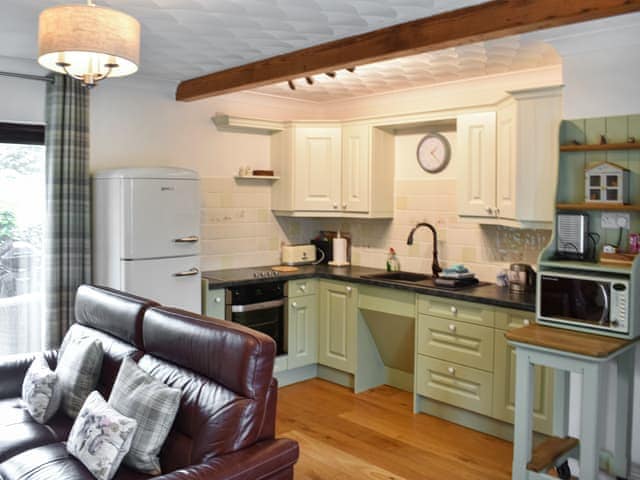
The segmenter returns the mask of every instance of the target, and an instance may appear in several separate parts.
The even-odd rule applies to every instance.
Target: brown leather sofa
[[[132,357],[146,371],[167,384],[183,390],[181,405],[171,431],[161,453],[162,480],[206,480],[222,479],[245,480],[281,480],[293,478],[293,468],[299,454],[297,442],[286,439],[275,439],[275,418],[278,386],[272,376],[276,344],[270,337],[232,323],[200,317],[187,312],[161,307],[151,301],[101,287],[81,286],[76,297],[76,321],[67,334],[100,338],[104,351],[104,361],[97,388],[107,399],[123,358]],[[64,443],[74,421],[60,412],[44,426],[34,422],[20,402],[22,381],[34,355],[0,357],[0,476],[1,480],[92,479],[91,475],[81,463],[67,453]],[[115,478],[119,480],[146,479],[150,477],[121,466]],[[57,351],[44,354],[52,369],[56,367]]]

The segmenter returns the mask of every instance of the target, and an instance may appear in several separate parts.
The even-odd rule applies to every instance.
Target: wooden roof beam
[[[431,51],[548,28],[640,11],[640,0],[494,0],[489,2],[405,23],[307,48],[180,82],[176,92],[176,100],[189,101],[258,87],[291,79],[323,73],[393,58]]]

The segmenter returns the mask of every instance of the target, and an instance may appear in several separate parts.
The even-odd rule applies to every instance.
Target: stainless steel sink
[[[391,281],[412,283],[424,281],[429,279],[431,277],[429,275],[407,272],[397,271],[399,272],[390,272],[377,274],[363,275],[362,278],[374,279]]]

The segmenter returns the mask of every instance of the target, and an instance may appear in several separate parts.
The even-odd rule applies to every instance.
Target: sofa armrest
[[[25,374],[35,357],[42,353],[30,353],[26,354],[7,355],[0,357],[0,399],[12,398],[21,396],[22,386]],[[55,351],[48,351],[43,353],[51,368],[55,369],[57,354]]]
[[[201,463],[160,476],[155,480],[214,480],[218,479],[233,480],[267,480],[278,473],[291,467],[297,462],[299,454],[298,442],[287,439],[278,439],[276,440],[267,440],[258,442],[251,446],[231,453],[211,458]]]

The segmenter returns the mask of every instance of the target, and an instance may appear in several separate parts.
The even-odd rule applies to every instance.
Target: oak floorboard
[[[440,480],[444,478],[464,480],[508,480],[510,476],[513,444],[428,415],[411,413],[412,394],[385,385],[356,395],[346,388],[318,379],[280,388],[277,421],[277,436],[292,438],[300,442],[300,458],[295,470],[295,479],[300,480],[384,479],[391,480]]]

